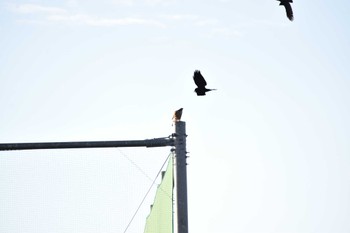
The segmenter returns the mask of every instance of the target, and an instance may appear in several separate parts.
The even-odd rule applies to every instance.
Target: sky
[[[188,161],[189,232],[246,233],[350,233],[350,93],[350,52],[349,1],[294,1],[293,6],[295,20],[290,23],[278,2],[273,0],[238,1],[234,0],[103,0],[99,1],[85,0],[0,0],[0,143],[100,140],[139,140],[168,136],[174,132],[170,118],[176,109],[184,108],[182,120],[186,122]],[[0,152],[0,232],[9,233],[103,233],[122,232],[170,152],[170,147],[158,148],[130,148]],[[149,195],[127,232],[142,232],[153,196]],[[194,90],[193,71],[199,69],[208,83],[208,88],[218,89],[202,97],[195,96]]]

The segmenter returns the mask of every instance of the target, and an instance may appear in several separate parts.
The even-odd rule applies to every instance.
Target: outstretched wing
[[[204,78],[201,74],[199,70],[196,70],[194,73],[194,74],[193,78],[196,85],[200,88],[204,88],[207,84]]]
[[[294,18],[292,8],[289,2],[283,2],[283,6],[284,5],[286,10],[286,14],[289,20],[293,21]]]

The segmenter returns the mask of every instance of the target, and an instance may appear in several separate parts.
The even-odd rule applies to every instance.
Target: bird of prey
[[[281,6],[282,5],[284,6],[286,10],[286,14],[289,20],[292,21],[293,21],[294,17],[293,15],[293,11],[291,6],[290,3],[293,3],[293,0],[276,0],[281,2],[280,3],[279,5]]]
[[[194,81],[197,86],[197,89],[196,87],[195,91],[197,94],[197,96],[202,96],[206,95],[205,93],[209,91],[215,90],[217,89],[207,89],[206,87],[207,83],[204,78],[201,74],[199,70],[196,70],[193,77]]]
[[[173,118],[173,122],[177,122],[181,120],[182,112],[183,112],[183,108],[181,108],[175,111],[172,120]]]

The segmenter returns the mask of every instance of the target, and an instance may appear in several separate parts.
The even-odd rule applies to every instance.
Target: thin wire
[[[151,181],[153,181],[153,180],[140,166],[122,151],[121,149],[117,148],[120,153],[134,166],[147,178]],[[164,190],[161,187],[160,190],[164,193],[172,200],[172,196]],[[169,153],[172,154],[173,154],[173,152]],[[168,157],[170,156],[169,154]]]
[[[134,166],[146,177],[151,181],[153,180],[145,171],[130,158],[124,153],[121,149],[117,148],[120,153]]]
[[[139,210],[149,193],[153,186],[155,182],[169,158],[172,153],[169,153],[169,154],[161,167],[152,183],[142,200],[135,212],[128,224],[124,231],[124,233],[126,232],[134,219]]]

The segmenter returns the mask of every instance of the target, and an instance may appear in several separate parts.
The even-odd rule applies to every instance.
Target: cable
[[[124,153],[121,149],[117,148],[120,153],[134,166],[146,177],[151,181],[153,181],[153,179],[138,165],[130,158]]]
[[[134,166],[148,179],[151,181],[153,181],[153,180],[140,166],[125,154],[121,149],[117,148],[120,153]],[[172,196],[170,195],[161,188],[159,189],[164,192],[171,200],[172,198]],[[170,154],[171,154],[174,152],[172,151]],[[169,154],[168,157],[170,156]]]
[[[125,233],[126,233],[128,229],[135,217],[139,210],[149,193],[153,186],[155,182],[169,158],[172,153],[169,153],[169,154],[161,167],[152,183],[142,200],[135,212],[125,229],[124,232]]]

